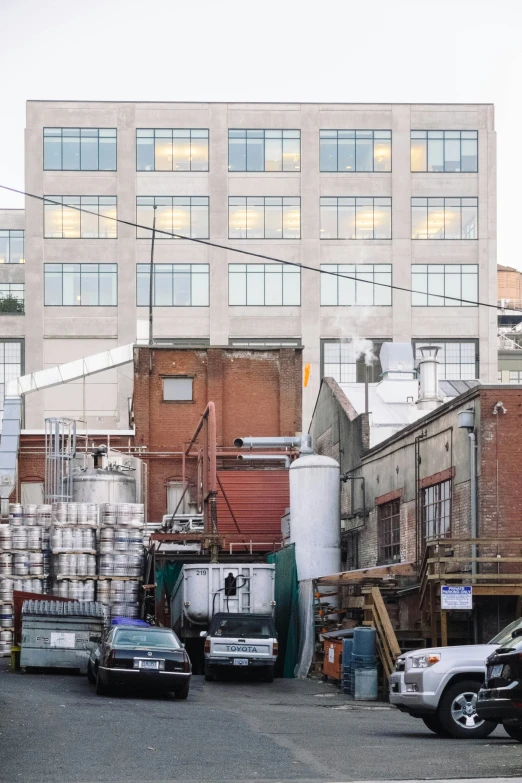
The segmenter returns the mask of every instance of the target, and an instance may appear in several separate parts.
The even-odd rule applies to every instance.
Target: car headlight
[[[412,668],[426,668],[431,666],[437,663],[441,660],[441,654],[423,654],[421,655],[413,656],[411,660],[412,662]]]

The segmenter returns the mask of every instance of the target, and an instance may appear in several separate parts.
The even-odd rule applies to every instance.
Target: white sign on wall
[[[459,585],[457,586],[443,585],[441,587],[441,609],[446,610],[470,610],[473,608],[472,593],[472,585]]]

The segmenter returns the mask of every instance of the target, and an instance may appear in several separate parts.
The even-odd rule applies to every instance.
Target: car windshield
[[[120,647],[129,647],[134,648],[138,647],[170,649],[180,649],[180,644],[176,636],[172,631],[159,629],[150,630],[142,628],[122,628],[115,631],[113,639],[113,645]]]
[[[509,643],[513,643],[512,631],[519,629],[522,629],[522,618],[519,618],[511,623],[507,626],[488,643],[497,645],[504,646]]]
[[[274,636],[273,624],[271,618],[255,618],[233,617],[218,618],[213,625],[211,635],[230,637],[270,638]]]

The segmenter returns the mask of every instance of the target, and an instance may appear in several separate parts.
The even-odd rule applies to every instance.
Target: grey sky
[[[0,183],[23,188],[23,154],[26,99],[401,102],[493,102],[496,107],[496,127],[498,134],[498,262],[522,268],[518,239],[521,160],[517,139],[522,127],[522,2],[518,0],[333,0],[249,0],[195,0],[191,2],[175,0],[0,0],[0,92],[2,109],[0,127]],[[0,190],[0,207],[24,206],[22,201]]]

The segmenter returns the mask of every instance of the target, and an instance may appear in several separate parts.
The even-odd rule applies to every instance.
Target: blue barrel
[[[342,664],[343,668],[350,668],[351,666],[353,647],[353,638],[347,638],[343,640],[342,657]]]
[[[353,644],[353,648],[352,652],[353,656],[365,659],[368,659],[375,656],[376,652],[376,629],[368,627],[361,626],[354,629]]]

